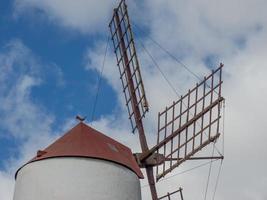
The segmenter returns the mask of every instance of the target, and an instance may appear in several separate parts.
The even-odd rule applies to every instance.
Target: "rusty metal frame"
[[[171,200],[171,197],[178,193],[179,193],[179,196],[181,200],[184,200],[182,190],[184,190],[180,187],[179,189],[173,192],[169,193],[168,193],[165,195],[159,198],[158,199],[158,200],[165,199]]]
[[[188,91],[186,95],[182,96],[179,100],[175,102],[158,115],[158,136],[156,148],[157,154],[164,154],[165,162],[156,166],[157,180],[163,177],[184,162],[189,159],[198,152],[212,142],[216,141],[220,135],[219,130],[219,123],[221,116],[220,110],[221,106],[221,102],[225,99],[221,96],[222,74],[222,69],[223,65],[221,65],[200,83],[196,85],[193,89]],[[179,111],[175,112],[178,107]],[[178,124],[177,128],[173,127]]]
[[[122,0],[119,5],[118,8],[114,9],[114,14],[111,21],[109,25],[117,61],[117,65],[119,69],[121,82],[122,82],[123,90],[126,102],[126,104],[132,128],[133,134],[137,128],[137,121],[142,120],[139,118],[144,118],[146,113],[148,110],[148,104],[145,92],[136,51],[133,35],[128,14],[126,5],[124,0]],[[140,111],[140,117],[137,119],[135,119],[133,107],[137,107]],[[134,102],[132,93],[135,93],[136,98],[136,102]]]
[[[149,151],[147,143],[142,120],[145,116],[145,113],[148,112],[148,105],[145,93],[142,79],[138,60],[134,42],[133,35],[131,28],[125,0],[122,0],[117,8],[114,9],[114,13],[111,21],[109,25],[117,61],[117,65],[120,73],[120,77],[122,84],[129,116],[131,123],[133,132],[137,129],[139,134],[139,138],[142,151],[142,153]],[[153,166],[145,166],[149,185],[150,187],[151,195],[153,200],[158,200],[157,193],[154,175]]]

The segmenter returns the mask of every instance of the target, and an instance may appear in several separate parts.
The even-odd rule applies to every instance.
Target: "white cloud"
[[[108,22],[108,16],[110,16],[112,11],[110,8],[114,3],[114,1],[106,0],[101,0],[101,4],[98,0],[80,0],[76,1],[68,0],[46,0],[42,1],[30,0],[16,0],[15,5],[16,15],[18,16],[23,13],[24,14],[28,12],[40,12],[44,13],[51,22],[57,25],[65,27],[79,30],[84,33],[95,33],[101,31]]]
[[[35,130],[34,125],[37,124],[38,128],[43,127],[41,132],[47,132],[51,131],[48,129],[53,121],[52,116],[50,116],[32,102],[30,94],[32,88],[40,84],[42,79],[40,72],[41,67],[34,57],[30,51],[21,41],[17,40],[13,40],[8,44],[6,53],[1,54],[0,65],[1,63],[1,71],[7,72],[2,74],[1,82],[2,82],[4,87],[1,90],[1,96],[0,98],[2,103],[1,106],[1,127],[8,130],[12,134],[16,137],[22,138],[31,135],[33,135]],[[34,122],[33,124],[28,122]],[[16,123],[16,126],[12,125]],[[21,132],[22,129],[25,132]]]
[[[154,0],[147,0],[142,6],[136,5],[130,8],[132,13],[131,18],[138,24],[146,25],[149,31],[149,35],[178,57],[196,73],[203,77],[208,71],[205,60],[212,55],[217,63],[222,60],[225,64],[224,73],[224,92],[227,104],[226,123],[226,158],[224,162],[224,167],[217,194],[217,199],[234,199],[238,200],[267,199],[265,190],[267,183],[265,172],[267,164],[264,158],[267,152],[266,143],[266,111],[265,106],[267,95],[267,81],[266,77],[267,71],[266,50],[267,38],[267,24],[266,1],[262,0],[230,1],[209,1],[205,0],[199,1],[180,1],[170,0],[166,1]],[[72,2],[68,1],[48,1],[36,2],[32,0],[16,0],[16,7],[18,12],[27,10],[38,9],[45,13],[49,19],[57,24],[84,32],[94,33],[107,30],[106,26],[111,12],[111,1],[96,5],[94,1],[87,2],[79,1]],[[170,90],[157,71],[146,57],[144,51],[139,49],[138,54],[141,61],[142,72],[145,84],[149,102],[152,108],[150,113],[146,119],[147,129],[151,140],[155,138],[154,131],[156,113],[175,98],[175,94]],[[124,143],[131,145],[133,149],[138,149],[131,139],[123,135],[128,130],[129,124],[124,118],[126,112],[124,108],[124,101],[121,91],[118,74],[113,55],[109,52],[106,64],[104,76],[118,94],[119,100],[123,113],[118,113],[114,116],[105,116],[93,124],[113,136],[122,139]],[[155,57],[169,79],[180,91],[184,91],[196,81],[193,77],[165,54],[146,38],[143,42]],[[169,187],[184,186],[185,195],[186,199],[196,199],[203,196],[208,167],[178,178],[170,179],[164,187]],[[104,53],[103,43],[96,43],[95,48],[87,50],[88,62],[87,68],[99,70],[102,63],[102,57]],[[144,192],[144,199],[148,199],[149,192]],[[182,166],[178,171],[186,168]]]
[[[7,200],[12,199],[14,184],[14,175],[16,170],[24,163],[32,158],[37,150],[43,148],[57,137],[57,132],[51,128],[54,121],[54,116],[46,111],[42,105],[36,103],[32,98],[32,89],[38,86],[45,80],[43,76],[42,69],[50,69],[46,65],[39,62],[37,57],[20,40],[16,39],[10,42],[0,50],[0,69],[1,73],[0,80],[0,120],[0,124],[1,128],[0,135],[11,138],[16,141],[17,146],[14,150],[17,154],[2,163],[5,167],[0,172],[0,199]],[[58,129],[65,130],[64,127]]]

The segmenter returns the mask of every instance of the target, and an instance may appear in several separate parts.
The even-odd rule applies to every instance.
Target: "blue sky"
[[[94,36],[89,36],[71,31],[69,32],[50,23],[37,14],[37,19],[33,20],[27,16],[18,17],[14,17],[13,13],[14,5],[12,1],[5,1],[1,3],[0,11],[1,15],[0,22],[0,42],[1,46],[0,51],[2,54],[10,50],[7,46],[10,41],[18,40],[29,49],[37,61],[44,66],[42,70],[43,78],[42,83],[32,88],[30,98],[37,104],[42,106],[55,117],[53,125],[56,129],[68,118],[73,118],[78,114],[84,116],[88,116],[88,120],[90,121],[93,105],[95,98],[95,88],[98,82],[99,74],[93,70],[88,71],[84,68],[85,62],[85,53],[86,49],[94,45],[94,41],[102,39],[107,33]],[[100,95],[95,114],[95,119],[99,118],[103,114],[112,112],[116,103],[116,98],[112,89],[104,80],[101,86],[102,91]],[[1,149],[0,160],[4,161],[9,158],[14,156],[18,153],[16,147],[21,142],[10,135],[5,133],[7,130],[1,126],[0,143]],[[0,162],[0,169],[4,168],[4,162]],[[104,101],[105,98],[110,98],[110,101]]]
[[[44,19],[37,15],[37,19],[33,20],[27,16],[15,17],[12,15],[14,7],[12,0],[2,7],[1,26],[1,36],[0,40],[3,47],[11,40],[18,39],[31,50],[38,60],[45,65],[57,65],[62,71],[62,78],[64,83],[59,87],[55,87],[57,78],[52,69],[47,72],[43,72],[48,74],[45,83],[33,89],[32,95],[38,101],[48,107],[48,109],[55,113],[61,113],[66,117],[72,115],[77,112],[83,114],[90,113],[92,109],[88,105],[92,104],[94,94],[94,90],[90,95],[91,86],[97,83],[98,78],[98,74],[93,71],[88,72],[84,69],[85,61],[84,56],[86,49],[93,45],[95,40],[96,41],[106,36],[104,35],[90,36],[70,31],[69,32],[50,23]],[[77,110],[73,112],[65,108],[73,106]],[[104,107],[102,112],[110,112],[110,110],[104,111],[112,106]],[[110,90],[111,89],[104,86],[104,89]],[[0,49],[4,52],[4,48]],[[83,91],[89,91],[90,92],[80,92]],[[51,98],[45,98],[49,96]]]
[[[88,117],[87,123],[130,147],[135,151],[139,151],[138,137],[130,133],[130,127],[121,90],[121,85],[113,53],[110,47],[108,51],[94,120],[90,122],[96,90],[105,50],[106,40],[108,33],[108,23],[117,0],[89,0],[45,0],[41,1],[29,0],[5,0],[0,2],[0,200],[12,200],[14,185],[14,174],[17,168],[30,159],[38,149],[44,148],[76,123],[75,118],[77,114]],[[223,1],[217,0],[184,1],[180,0],[156,0],[134,1],[128,0],[131,21],[141,27],[142,32],[133,26],[141,68],[150,110],[145,120],[145,127],[150,146],[155,143],[156,116],[158,112],[177,98],[142,47],[141,42],[156,60],[162,71],[178,92],[182,94],[194,85],[197,79],[158,47],[150,38],[155,40],[181,61],[192,71],[200,77],[207,75],[222,62],[225,64],[223,93],[226,98],[226,143],[225,150],[226,158],[224,162],[223,173],[217,193],[217,200],[229,199],[242,200],[266,199],[267,176],[263,176],[266,172],[267,162],[263,159],[266,155],[267,126],[265,105],[267,96],[267,62],[266,58],[267,46],[267,18],[266,9],[267,5],[265,0],[227,0]],[[162,193],[176,189],[178,182],[183,187],[189,199],[198,199],[203,193],[208,168],[204,168],[186,175],[168,179],[168,184],[161,185]],[[143,199],[149,199],[149,193],[146,187],[142,187]],[[215,163],[212,177],[216,177],[218,167]],[[195,165],[187,164],[173,173]],[[145,179],[140,185],[146,185]]]

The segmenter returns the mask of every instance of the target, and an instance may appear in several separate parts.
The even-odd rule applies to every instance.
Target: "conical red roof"
[[[37,156],[30,161],[26,164],[40,160],[58,157],[84,157],[91,158],[102,159],[114,162],[122,165],[130,169],[137,174],[138,178],[144,178],[141,171],[130,149],[122,144],[107,136],[92,128],[81,122],[52,144],[42,151],[38,151]]]

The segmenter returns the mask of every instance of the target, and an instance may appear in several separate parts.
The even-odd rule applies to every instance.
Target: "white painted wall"
[[[23,167],[18,173],[15,187],[14,200],[141,200],[141,192],[139,179],[135,173],[125,167],[112,162],[96,159],[68,157],[62,158],[52,158],[34,162]]]

